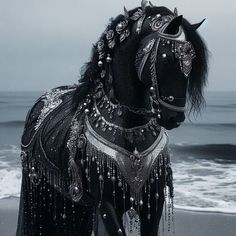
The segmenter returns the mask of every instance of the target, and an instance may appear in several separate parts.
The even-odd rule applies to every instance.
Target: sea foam
[[[4,169],[0,169],[0,199],[11,197],[18,197],[20,196],[21,180],[22,175],[21,172],[21,168],[13,168],[15,169],[10,168],[6,168]]]

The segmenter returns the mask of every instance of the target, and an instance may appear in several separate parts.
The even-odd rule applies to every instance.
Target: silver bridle
[[[149,24],[153,32],[157,35],[149,41],[144,48],[143,48],[137,52],[135,65],[140,81],[141,79],[143,70],[146,64],[148,59],[150,58],[151,62],[150,70],[152,82],[152,86],[150,89],[152,93],[152,100],[156,103],[168,108],[168,109],[179,112],[185,112],[185,102],[183,106],[179,106],[172,104],[174,100],[179,99],[185,100],[185,98],[176,98],[173,96],[164,97],[160,95],[158,84],[157,70],[156,66],[157,62],[157,56],[158,50],[161,44],[165,43],[172,44],[172,50],[175,56],[179,61],[180,67],[183,74],[188,79],[192,69],[192,61],[195,56],[194,48],[190,42],[186,40],[186,37],[182,26],[179,26],[179,31],[175,34],[168,34],[164,33],[165,30],[171,22],[177,15],[166,15],[162,16],[158,13],[156,16],[152,17]],[[137,23],[138,32],[140,32],[140,24]],[[163,58],[167,55],[163,54],[162,56]],[[144,22],[144,19],[141,20]]]

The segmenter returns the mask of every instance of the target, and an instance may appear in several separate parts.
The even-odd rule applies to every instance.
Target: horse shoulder
[[[61,170],[65,168],[65,163],[66,141],[70,127],[70,125],[76,110],[74,109],[73,98],[78,86],[74,85],[75,86],[63,86],[55,88],[44,94],[36,101],[28,113],[26,118],[25,125],[21,141],[22,150],[27,151],[31,154],[31,158],[42,164],[47,167],[57,170]]]

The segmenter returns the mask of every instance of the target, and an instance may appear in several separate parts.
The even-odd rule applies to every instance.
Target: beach
[[[236,228],[236,214],[228,214],[204,212],[199,212],[180,210],[175,210],[175,227],[176,229],[175,236],[235,236]],[[14,236],[15,234],[17,221],[18,211],[19,198],[11,198],[7,199],[0,199],[0,236]]]
[[[169,132],[171,161],[174,176],[175,196],[175,213],[175,236],[236,236],[236,200],[235,196],[236,190],[236,152],[235,135],[236,127],[235,118],[236,114],[235,93],[211,92],[206,95],[207,106],[201,118],[191,123],[187,118],[184,124],[179,128]],[[0,92],[0,109],[1,113],[0,120],[0,236],[14,236],[17,222],[21,181],[20,140],[24,126],[25,116],[35,100],[42,93],[38,92]],[[174,235],[165,233],[165,236]],[[101,232],[101,236],[105,235]]]

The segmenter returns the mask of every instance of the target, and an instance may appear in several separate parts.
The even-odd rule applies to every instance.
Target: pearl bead
[[[122,29],[122,24],[120,22],[117,26],[119,30]]]
[[[103,219],[106,219],[107,215],[105,214],[103,214]]]
[[[98,66],[101,67],[102,67],[103,63],[102,61],[98,61]]]
[[[75,192],[78,192],[79,190],[79,189],[76,185],[74,188]]]
[[[130,197],[130,201],[131,203],[134,202],[134,198],[132,197]]]
[[[150,87],[150,92],[153,93],[155,92],[155,88],[154,87]]]
[[[122,231],[119,227],[118,232],[120,235],[122,232]]]
[[[165,54],[164,52],[162,55],[162,58],[166,58],[167,56],[166,52]]]
[[[107,56],[106,60],[109,64],[112,60],[113,59],[109,56]]]

